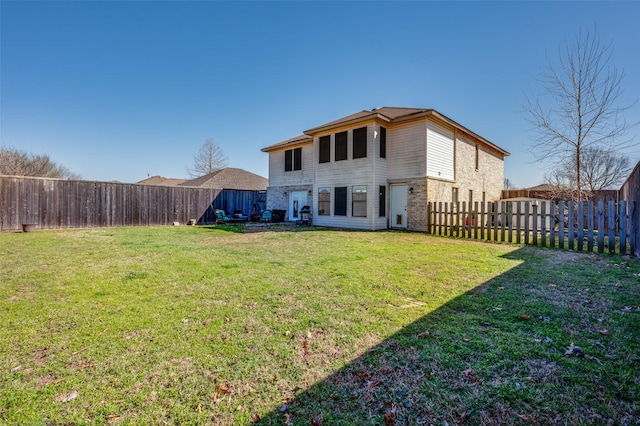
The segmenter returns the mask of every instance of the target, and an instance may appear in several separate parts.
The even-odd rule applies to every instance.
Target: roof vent
[[[380,107],[376,107],[372,108],[372,111],[376,111],[380,109]]]

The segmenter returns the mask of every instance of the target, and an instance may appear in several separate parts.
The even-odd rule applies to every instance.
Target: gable
[[[426,149],[427,153],[426,172],[427,176],[440,179],[454,180],[455,176],[454,169],[454,136],[453,131],[428,120],[426,128],[427,132],[426,141],[427,145]]]

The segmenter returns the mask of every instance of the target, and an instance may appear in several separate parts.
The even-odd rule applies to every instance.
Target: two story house
[[[359,112],[305,131],[300,136],[263,148],[269,155],[269,186],[267,192],[267,208],[286,210],[288,220],[299,220],[301,207],[311,206],[314,225],[374,230],[392,228],[427,231],[427,202],[489,201],[499,199],[504,182],[504,159],[508,152],[433,109],[384,107]]]

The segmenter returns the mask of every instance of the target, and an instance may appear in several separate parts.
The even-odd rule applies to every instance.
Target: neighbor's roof
[[[519,191],[552,191],[557,190],[557,187],[547,183],[543,183],[532,187],[527,188],[523,188]]]
[[[268,186],[268,179],[242,169],[236,168],[225,168],[213,172],[195,179],[186,181],[180,184],[180,186],[198,187],[220,189],[251,190],[258,191],[266,190]]]
[[[149,185],[172,186],[176,186],[182,184],[187,180],[183,179],[166,178],[162,176],[155,175],[141,181],[137,182],[138,184]]]
[[[503,155],[508,156],[508,152],[456,122],[445,116],[433,109],[390,107],[382,107],[369,110],[365,110],[313,128],[308,130],[304,131],[304,135],[263,148],[262,151],[266,152],[286,146],[291,144],[291,141],[299,141],[306,135],[310,137],[318,133],[342,126],[351,125],[374,119],[380,121],[388,123],[397,123],[412,119],[430,116],[435,117],[473,137],[490,147],[496,150]],[[311,140],[307,139],[304,141],[308,142]]]

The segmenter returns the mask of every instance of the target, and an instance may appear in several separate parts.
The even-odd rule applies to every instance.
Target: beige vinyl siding
[[[313,184],[314,171],[313,144],[305,144],[269,152],[269,187],[277,187],[291,185],[302,185]],[[302,147],[302,169],[300,170],[285,172],[285,150]]]
[[[427,130],[426,135],[426,172],[427,176],[440,179],[455,180],[454,165],[454,137],[452,131],[429,120],[426,125]]]
[[[383,185],[379,177],[374,180],[374,170],[380,169],[384,171],[384,164],[379,157],[379,133],[374,136],[377,126],[372,122],[319,134],[314,136],[315,192],[319,188],[326,187],[331,188],[331,206],[330,215],[317,215],[317,205],[314,206],[314,224],[319,226],[340,227],[359,229],[381,229],[386,227],[386,221],[382,227],[374,228],[379,221],[377,207],[378,195],[378,185]],[[352,217],[352,197],[351,188],[355,185],[367,185],[367,217]],[[367,126],[367,157],[353,160],[353,129]],[[347,187],[347,216],[334,216],[335,194],[335,187]],[[347,160],[335,161],[335,133],[348,130],[347,139]],[[330,135],[331,143],[331,161],[326,163],[319,163],[319,138],[326,135]],[[382,177],[384,183],[387,179]]]
[[[388,179],[404,179],[404,178],[425,176],[426,170],[426,124],[424,120],[387,127],[387,163]]]

